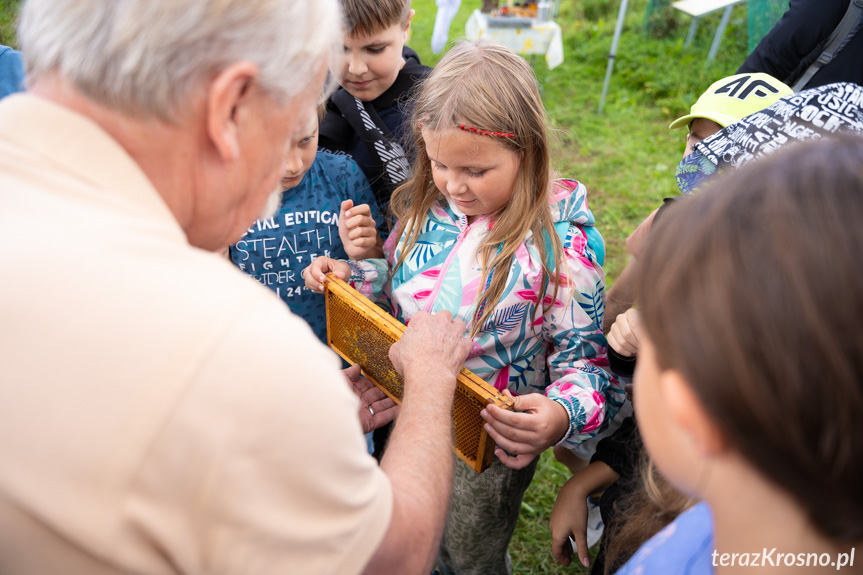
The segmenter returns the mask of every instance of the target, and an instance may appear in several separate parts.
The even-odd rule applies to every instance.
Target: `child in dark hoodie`
[[[343,39],[345,57],[340,70],[331,70],[341,86],[329,99],[325,116],[320,124],[319,149],[351,158],[358,163],[369,181],[379,206],[385,215],[392,191],[408,177],[410,162],[402,146],[410,113],[410,96],[417,83],[428,75],[430,68],[421,64],[417,53],[405,45],[414,13],[410,6],[410,0],[340,0],[346,23],[346,32]]]

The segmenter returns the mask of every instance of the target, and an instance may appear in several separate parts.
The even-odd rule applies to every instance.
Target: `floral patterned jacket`
[[[556,298],[552,302],[553,286],[546,279],[545,312],[537,300],[543,283],[539,255],[530,235],[518,248],[510,267],[507,284],[491,318],[480,330],[465,366],[500,390],[509,388],[513,394],[542,393],[564,406],[570,417],[570,430],[559,443],[572,447],[604,429],[625,401],[624,390],[607,369],[607,343],[601,329],[604,306],[604,276],[596,254],[603,249],[600,236],[589,229],[595,221],[587,206],[585,186],[574,180],[556,180],[552,208],[557,231],[563,242],[568,279],[563,274]],[[469,224],[457,208],[440,201],[433,206],[423,223],[423,231],[409,256],[387,286],[390,270],[404,247],[407,234],[391,234],[384,247],[386,258],[350,262],[352,273],[351,284],[370,299],[390,303],[394,316],[406,324],[417,311],[435,312],[445,310],[468,325],[472,319],[482,276],[476,252],[493,223],[486,215]],[[598,240],[593,249],[587,242],[591,235]]]

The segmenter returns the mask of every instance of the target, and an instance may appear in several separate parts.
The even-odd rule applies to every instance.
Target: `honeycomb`
[[[391,345],[400,339],[405,326],[373,304],[366,298],[334,275],[329,274],[325,283],[325,295],[328,341],[330,347],[346,360],[360,365],[365,376],[397,403],[401,403],[404,387],[403,379],[396,371],[389,359],[388,352]],[[505,409],[512,409],[512,401],[469,370],[462,368],[457,381],[452,413],[454,433],[454,448],[458,456],[477,472],[481,472],[491,464],[495,444],[483,427],[484,421],[479,414],[486,404],[494,404]]]

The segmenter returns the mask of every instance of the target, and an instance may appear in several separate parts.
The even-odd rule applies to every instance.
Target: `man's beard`
[[[282,193],[281,185],[278,183],[273,192],[269,195],[265,204],[259,217],[260,220],[266,220],[274,216],[280,205]]]

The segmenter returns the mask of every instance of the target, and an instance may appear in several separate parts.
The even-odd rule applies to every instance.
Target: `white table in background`
[[[560,26],[552,21],[540,23],[533,20],[530,25],[514,27],[510,26],[504,26],[498,27],[489,25],[489,16],[476,9],[465,23],[466,37],[471,40],[481,38],[492,40],[507,46],[520,55],[544,55],[548,69],[553,69],[564,61],[562,36]]]
[[[723,9],[723,15],[715,33],[707,59],[709,61],[714,60],[718,51],[725,30],[730,19],[732,9],[735,5],[745,3],[747,0],[679,0],[671,4],[673,8],[688,15],[693,18],[687,37],[684,43],[684,47],[689,46],[695,35],[699,20],[703,16]]]

